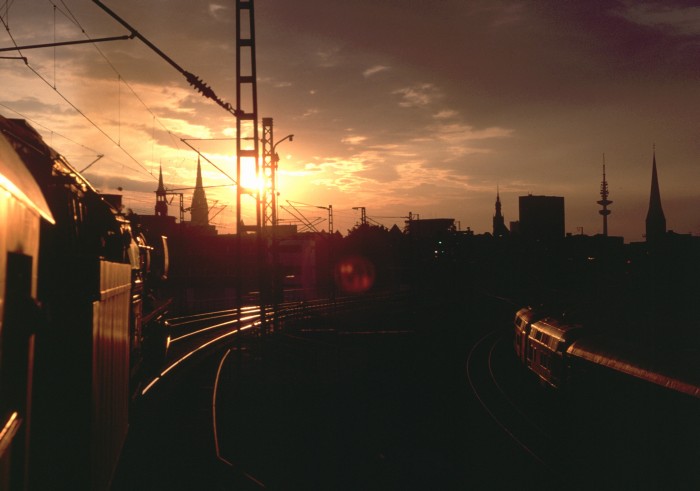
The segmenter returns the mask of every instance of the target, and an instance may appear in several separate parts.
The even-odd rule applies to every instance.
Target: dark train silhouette
[[[0,118],[0,364],[0,489],[102,489],[108,487],[127,433],[131,402],[148,370],[163,361],[168,343],[164,322],[169,301],[158,296],[168,272],[167,240],[158,236],[148,244],[147,237],[113,207],[25,121]]]

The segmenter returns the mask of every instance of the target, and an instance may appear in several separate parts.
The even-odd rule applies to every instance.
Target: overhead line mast
[[[261,329],[265,331],[265,300],[263,293],[263,269],[265,261],[265,252],[262,241],[262,193],[259,185],[254,185],[254,189],[244,189],[241,180],[243,159],[252,160],[256,178],[261,176],[260,167],[257,92],[257,81],[253,0],[236,0],[236,107],[220,99],[212,89],[198,77],[184,69],[99,0],[92,1],[131,32],[132,37],[137,37],[183,75],[190,84],[204,96],[213,100],[236,118],[236,175],[237,203],[236,220],[238,238],[237,243],[238,279],[237,292],[239,309],[242,301],[241,264],[241,236],[248,232],[255,232],[257,236],[258,261],[261,277]],[[255,199],[256,224],[245,226],[242,221],[242,195],[249,195]]]
[[[256,235],[256,242],[259,284],[260,332],[264,336],[268,328],[267,309],[273,294],[271,283],[268,279],[267,256],[267,249],[262,236],[263,220],[262,187],[266,183],[255,183],[255,189],[244,189],[241,180],[241,172],[244,158],[250,166],[252,160],[256,178],[261,179],[258,120],[256,55],[255,43],[254,0],[236,0],[236,91],[237,105],[235,110],[236,118],[236,180],[239,184],[237,188],[237,261],[238,281],[237,290],[239,313],[242,302],[242,236],[249,231],[254,231]],[[255,204],[256,224],[252,226],[244,226],[242,219],[242,196],[245,194],[252,196]],[[276,310],[273,305],[273,316]],[[273,320],[276,324],[276,315]]]
[[[236,126],[237,131],[236,146],[237,158],[236,181],[240,184],[237,188],[237,234],[254,231],[259,233],[262,226],[260,190],[258,185],[255,189],[244,189],[241,185],[241,174],[243,159],[247,159],[249,165],[252,158],[256,177],[260,175],[257,94],[257,81],[253,0],[236,0],[236,7],[236,89],[237,105],[235,110],[237,115]],[[256,222],[255,226],[243,226],[242,217],[241,203],[243,193],[255,197]],[[248,61],[248,66],[244,66],[244,61]]]
[[[262,215],[262,227],[277,226],[276,172],[277,162],[274,150],[273,125],[273,118],[269,117],[262,117],[262,128],[263,132],[262,141],[263,150],[262,155],[262,173],[261,177],[263,186],[261,199]]]

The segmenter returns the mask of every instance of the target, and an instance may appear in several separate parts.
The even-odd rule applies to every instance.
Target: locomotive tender
[[[149,246],[144,236],[108,202],[25,121],[0,118],[0,419],[0,489],[107,489],[128,430],[130,404],[146,367],[157,365],[164,356],[168,342],[164,320],[169,301],[155,297],[160,283],[167,275],[167,243],[164,238]]]

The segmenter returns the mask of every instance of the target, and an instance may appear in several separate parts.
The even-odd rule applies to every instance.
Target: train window
[[[24,404],[26,400],[28,352],[29,338],[33,330],[37,328],[38,316],[31,295],[32,257],[21,253],[7,253],[6,260],[5,308],[0,345],[2,349],[2,356],[0,360],[0,405],[2,410],[17,409],[24,410]]]

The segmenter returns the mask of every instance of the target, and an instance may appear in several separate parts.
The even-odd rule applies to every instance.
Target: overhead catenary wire
[[[121,83],[125,85],[136,99],[151,115],[171,138],[175,145],[179,149],[176,137],[163,123],[139,95],[99,47],[96,43],[101,41],[124,40],[132,39],[134,35],[119,36],[104,38],[91,38],[67,5],[61,0],[65,11],[58,6],[53,0],[47,0],[54,8],[54,30],[56,12],[59,12],[79,29],[86,38],[86,41],[73,41],[62,43],[55,42],[50,44],[23,46],[18,46],[10,32],[8,23],[3,19],[3,23],[15,47],[0,50],[1,51],[17,50],[21,55],[21,49],[27,49],[54,46],[54,83],[52,84],[29,64],[27,57],[23,56],[14,59],[22,59],[30,70],[49,86],[75,110],[125,153],[130,158],[134,161],[155,180],[156,178],[151,171],[142,164],[121,145],[121,127],[119,127],[119,134],[116,140],[111,137],[90,118],[80,110],[59,91],[56,85],[55,63],[55,46],[71,44],[91,43],[100,55],[118,77],[120,104],[121,106]],[[121,125],[121,112],[118,119]],[[4,19],[8,18],[9,12],[7,12]],[[123,166],[128,169],[133,170],[127,166]]]
[[[209,159],[193,146],[188,143],[187,139],[181,138],[180,140],[197,153],[201,157],[203,158],[210,164],[225,176],[229,179],[236,185],[238,185],[238,182],[219,167],[215,164]]]
[[[92,39],[85,29],[63,0],[60,0],[67,12],[63,12],[59,7],[59,11],[80,30],[85,37],[87,42],[91,42],[97,52],[119,78],[120,82],[125,85],[136,99],[170,137],[175,145],[179,150],[178,139],[165,125],[139,95],[128,81],[120,72],[117,68],[105,54],[96,42],[105,39],[109,40],[114,39],[133,39],[134,34],[111,38]],[[54,0],[48,0],[51,4],[55,6]]]
[[[154,45],[131,26],[103,4],[96,0],[95,3],[126,28],[130,31],[129,39],[137,37],[179,71],[184,74],[190,83],[207,97],[211,98],[228,110],[236,114],[231,108],[230,104],[222,102],[212,91],[202,90],[200,84],[206,88],[205,84],[188,72],[183,69],[169,57]],[[111,62],[100,48],[95,43],[94,47],[107,63],[110,67],[118,76],[119,82],[125,85],[142,105],[163,128],[176,143],[177,140],[174,135],[160,120],[138,95],[133,88],[123,77],[119,71]],[[61,12],[78,27],[88,40],[90,38],[88,34],[67,5],[61,0],[67,12]],[[229,175],[181,137],[180,140],[196,152],[221,173],[237,185],[237,181]],[[48,0],[52,5],[56,6],[53,0]],[[220,138],[214,140],[227,140],[230,138]],[[196,78],[195,82],[190,81],[191,78]],[[121,120],[121,113],[118,118]]]
[[[96,50],[117,76],[119,87],[119,112],[118,119],[120,126],[122,117],[121,110],[121,82],[125,85],[138,102],[151,114],[154,122],[152,137],[155,141],[155,121],[170,136],[178,149],[182,149],[177,143],[178,138],[170,131],[144,101],[95,42],[103,40],[125,40],[133,38],[136,34],[107,38],[91,38],[73,13],[63,0],[60,7],[52,0],[47,0],[53,7],[54,29],[56,25],[55,19],[58,12],[73,24],[78,27],[87,40],[83,41],[75,41],[65,44],[90,43]],[[66,96],[61,91],[58,85],[56,73],[55,46],[64,44],[57,41],[54,32],[54,71],[53,84],[37,69],[29,63],[28,59],[23,56],[19,57],[32,72],[43,82],[50,87],[71,107],[109,140],[119,147],[121,151],[137,164],[140,169],[135,172],[145,171],[155,180],[156,178],[151,171],[134,157],[121,143],[121,126],[116,138],[111,136]],[[202,86],[206,88],[205,84],[188,72],[180,70],[188,79],[191,84],[206,96],[210,96],[205,89],[203,92],[197,84],[201,82]],[[96,154],[101,155],[97,152],[48,128],[44,125],[38,125],[75,144],[87,149]],[[209,163],[236,185],[236,181],[209,159],[204,157]],[[14,50],[22,56],[21,47],[12,39],[15,46]],[[134,171],[133,169],[123,163],[121,167]],[[230,105],[224,103],[224,107],[230,110]],[[149,47],[153,47],[146,40],[142,39]],[[221,104],[221,100],[214,96],[215,100]],[[9,26],[5,25],[6,29],[9,35]],[[97,161],[93,161],[85,170]],[[9,11],[9,4],[5,3]],[[164,54],[156,49],[159,54]],[[196,79],[193,84],[192,78]],[[11,108],[7,107],[12,111],[16,112]]]
[[[31,125],[37,126],[42,128],[53,136],[57,136],[66,140],[71,143],[84,149],[97,156],[102,155],[101,159],[104,155],[99,153],[98,151],[81,143],[80,143],[61,133],[53,130],[45,125],[14,109],[1,102],[0,105],[1,106],[19,116],[23,119],[33,124]],[[122,164],[123,167],[133,172],[139,172],[139,170]],[[79,172],[83,173],[86,169],[86,167]]]
[[[30,64],[27,58],[23,57],[25,62],[25,66],[50,88],[74,110],[95,128],[104,136],[122,150],[122,152],[126,155],[133,161],[145,172],[153,179],[157,179],[143,164],[124,148],[119,145],[117,141],[104,130],[98,124],[79,108],[70,100],[55,86]],[[5,28],[12,42],[17,49],[21,57],[22,53],[5,19],[6,18],[0,17],[0,20]]]
[[[218,97],[212,88],[195,75],[184,69],[154,44],[118,15],[99,0],[92,1],[101,8],[135,36],[185,77],[188,83],[204,96],[214,101],[228,112],[238,118],[242,116],[242,112],[234,107],[229,103],[224,101]]]
[[[58,136],[78,146],[95,154],[99,154],[99,152],[60,133],[53,130],[49,128],[45,125],[14,109],[1,102],[0,101],[0,106],[16,114],[21,117],[21,118],[30,122],[34,125],[42,128],[50,132],[54,135]]]

